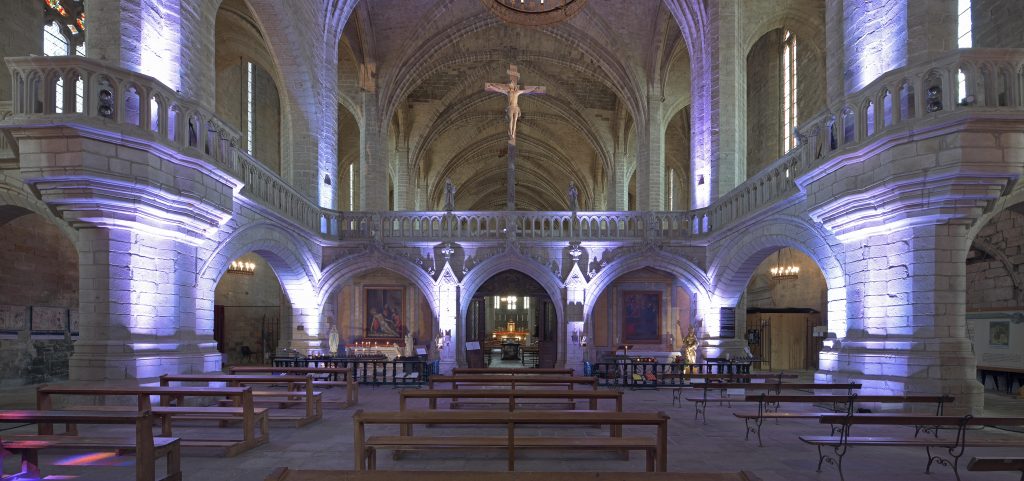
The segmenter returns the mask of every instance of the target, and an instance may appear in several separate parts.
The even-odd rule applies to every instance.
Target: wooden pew
[[[974,457],[968,462],[967,471],[1002,472],[1019,471],[1021,474],[1021,481],[1024,481],[1024,457]]]
[[[946,395],[864,395],[853,393],[851,388],[850,393],[843,395],[826,394],[822,395],[772,395],[768,394],[746,395],[745,401],[758,401],[758,411],[754,413],[733,413],[736,417],[744,419],[747,429],[745,439],[749,439],[749,434],[757,434],[759,446],[763,446],[761,438],[761,430],[764,419],[813,419],[821,416],[842,413],[851,414],[856,412],[857,403],[919,403],[936,405],[935,415],[942,415],[945,404],[952,403],[956,398]],[[778,412],[778,406],[782,403],[833,403],[833,412]],[[930,426],[917,426],[915,436],[922,430],[932,430]],[[937,429],[934,435],[938,435]]]
[[[672,389],[672,405],[682,407],[682,394],[684,389],[691,388],[707,389],[707,384],[741,382],[754,384],[765,383],[773,383],[778,384],[783,383],[785,379],[794,379],[799,378],[797,374],[781,372],[764,372],[762,373],[738,373],[734,374],[724,373],[665,373],[660,375],[660,379],[678,379],[687,384],[680,385],[672,384],[662,387]],[[701,382],[692,382],[697,380]]]
[[[356,470],[376,469],[376,449],[408,450],[458,448],[490,448],[507,450],[508,471],[514,471],[516,449],[570,450],[644,450],[647,456],[647,471],[667,471],[667,440],[668,416],[662,413],[571,411],[438,411],[364,412],[360,410],[353,415],[354,450]],[[564,425],[655,426],[658,431],[656,437],[588,436],[563,437],[541,436],[516,436],[516,426],[524,424],[556,426]],[[506,428],[505,434],[497,436],[413,436],[411,426],[416,424],[475,425]],[[374,436],[367,438],[365,434],[366,426],[373,424],[409,425],[400,436]]]
[[[593,377],[559,376],[538,375],[534,376],[509,376],[477,375],[435,376],[430,377],[428,388],[434,389],[435,384],[449,383],[452,389],[456,389],[460,386],[506,386],[512,389],[523,386],[541,386],[550,387],[565,386],[571,390],[577,385],[590,386],[593,390],[597,390],[597,379]]]
[[[238,387],[243,385],[266,384],[283,384],[287,385],[287,390],[253,390],[252,394],[255,402],[266,403],[272,403],[283,408],[298,404],[304,406],[304,415],[288,415],[277,412],[271,413],[271,419],[286,420],[293,422],[297,428],[316,421],[322,418],[322,393],[313,390],[313,379],[311,375],[263,375],[243,374],[239,375],[221,374],[180,374],[172,375],[166,374],[159,377],[161,386],[168,386],[173,382],[209,383],[214,382],[223,383],[230,387]]]
[[[744,471],[736,473],[670,473],[648,472],[618,472],[614,473],[596,472],[508,472],[440,471],[418,471],[414,472],[394,471],[353,471],[331,470],[294,470],[287,468],[277,468],[263,481],[388,481],[410,479],[421,481],[611,481],[761,481],[758,477],[749,472]]]
[[[342,407],[348,408],[358,403],[358,385],[352,372],[352,368],[347,367],[305,366],[289,366],[285,367],[244,365],[246,366],[230,366],[227,371],[231,374],[253,374],[257,373],[274,374],[314,375],[314,386],[346,386],[346,402]],[[325,375],[328,379],[318,379],[316,375]],[[325,406],[332,401],[323,400]]]
[[[452,368],[452,375],[456,376],[463,375],[486,375],[490,374],[511,375],[555,375],[570,376],[574,375],[575,370],[571,368]]]
[[[828,390],[843,389],[847,390],[847,396],[853,394],[854,390],[860,388],[861,384],[841,383],[787,383],[775,382],[753,383],[731,383],[721,382],[703,384],[702,397],[687,397],[686,400],[695,404],[695,419],[701,417],[706,424],[706,409],[708,401],[718,400],[720,405],[723,401],[727,401],[730,408],[733,401],[742,401],[746,399],[730,399],[725,397],[725,392],[730,389],[735,389],[768,391],[774,394],[780,394],[783,389]],[[722,394],[718,399],[708,397],[709,391],[719,390]]]
[[[118,452],[134,452],[136,477],[137,481],[180,481],[182,477],[180,465],[180,446],[178,437],[153,437],[153,417],[150,411],[135,412],[10,410],[0,412],[0,423],[38,424],[39,434],[3,434],[1,449],[21,454],[21,475],[14,475],[11,479],[43,479],[39,466],[38,451],[49,448],[99,450],[110,450]],[[45,428],[55,423],[76,424],[126,424],[135,426],[134,436],[91,436],[53,435],[52,430]],[[155,460],[161,457],[166,458],[166,476],[157,478]],[[7,478],[0,470],[0,478]]]
[[[597,402],[601,399],[615,400],[615,412],[622,412],[622,401],[623,395],[622,391],[604,390],[596,391],[574,390],[489,390],[425,390],[405,389],[400,392],[400,410],[405,411],[407,407],[407,400],[414,399],[428,399],[428,409],[437,409],[437,400],[442,399],[490,399],[501,400],[507,403],[508,411],[514,411],[519,400],[524,399],[559,400],[567,402],[573,402],[578,399],[589,401],[589,410],[598,410]]]
[[[822,464],[826,462],[837,467],[841,480],[845,481],[842,469],[843,458],[850,446],[916,446],[925,448],[927,457],[925,473],[929,473],[933,462],[951,467],[957,479],[960,479],[958,462],[966,447],[992,447],[999,448],[1024,447],[1024,439],[999,439],[987,438],[975,439],[973,431],[971,440],[966,439],[971,426],[1024,426],[1024,417],[937,416],[904,414],[873,414],[824,415],[819,418],[819,423],[837,425],[841,427],[839,436],[799,436],[800,440],[817,447],[819,456],[818,472],[820,472]],[[853,425],[920,426],[954,427],[956,431],[955,439],[905,436],[851,436],[850,432]],[[948,455],[936,454],[932,450],[944,449]],[[822,448],[832,448],[833,454],[825,453]]]
[[[81,407],[76,409],[111,411],[148,411],[161,420],[161,437],[172,437],[172,420],[205,421],[217,421],[223,426],[226,422],[241,421],[243,435],[241,440],[209,439],[205,437],[183,438],[180,445],[187,447],[216,448],[223,449],[225,456],[232,456],[269,442],[268,409],[254,407],[252,387],[227,387],[221,388],[197,387],[123,386],[85,385],[43,385],[37,388],[37,409],[43,411],[53,410],[53,396],[86,396],[98,398],[105,402],[109,396],[132,397],[137,399],[137,406],[110,405]],[[183,400],[188,397],[213,398],[220,397],[231,399],[232,406],[222,407],[196,406],[185,406]],[[40,424],[41,434],[53,434],[52,425]],[[150,396],[159,396],[160,406],[151,406]],[[260,436],[255,435],[258,427]]]

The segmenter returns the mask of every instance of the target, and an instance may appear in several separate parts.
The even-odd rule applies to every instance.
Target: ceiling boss
[[[483,4],[505,22],[527,26],[540,26],[554,24],[568,19],[579,12],[585,4],[587,0],[481,0]]]

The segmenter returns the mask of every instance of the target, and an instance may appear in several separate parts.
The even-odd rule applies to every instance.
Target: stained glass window
[[[42,0],[44,4],[44,16],[47,24],[44,30],[44,54],[49,55],[85,55],[84,43],[85,37],[85,19],[84,0]],[[61,43],[53,37],[63,37],[63,53],[56,53],[56,45]]]

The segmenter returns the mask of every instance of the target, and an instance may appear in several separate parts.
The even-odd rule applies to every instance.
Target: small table
[[[507,342],[502,344],[502,360],[518,360],[520,351],[520,344],[515,342]]]

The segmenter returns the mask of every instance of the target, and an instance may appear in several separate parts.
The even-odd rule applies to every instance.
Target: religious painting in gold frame
[[[661,309],[662,291],[622,291],[622,342],[627,343],[656,343],[661,341]]]
[[[406,316],[405,295],[405,286],[364,286],[364,311],[365,315],[364,338],[369,339],[400,341],[407,331],[405,323]]]

